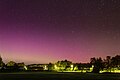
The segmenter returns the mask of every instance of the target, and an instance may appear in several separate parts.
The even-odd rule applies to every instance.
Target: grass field
[[[52,72],[16,72],[12,73],[0,73],[0,80],[120,80],[120,74],[102,74],[88,73],[69,73],[71,72],[67,73],[64,73],[60,72],[62,73]]]

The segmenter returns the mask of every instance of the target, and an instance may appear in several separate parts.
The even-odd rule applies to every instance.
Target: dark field
[[[0,73],[0,80],[120,80],[120,74],[102,74],[88,73],[64,73],[50,72],[15,72],[17,73],[13,72],[15,73]]]

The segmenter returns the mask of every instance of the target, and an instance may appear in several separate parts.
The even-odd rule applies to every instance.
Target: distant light
[[[54,68],[56,71],[59,71],[60,67],[58,67],[55,63]]]
[[[26,66],[23,67],[25,68],[23,69],[28,70]]]
[[[75,65],[71,65],[71,68],[75,67],[73,66]]]
[[[48,70],[47,66],[45,64],[44,70]]]
[[[57,69],[57,65],[54,65],[54,68]]]

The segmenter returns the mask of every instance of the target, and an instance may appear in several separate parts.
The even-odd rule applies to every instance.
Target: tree
[[[59,67],[57,69],[61,70],[61,71],[65,70],[69,70],[71,67],[74,67],[70,65],[72,65],[72,62],[67,60],[63,60],[61,61],[57,61],[59,62],[55,63],[56,67]],[[68,69],[68,68],[69,68],[69,69]]]
[[[116,55],[115,57],[112,57],[111,62],[112,67],[117,67],[115,68],[120,67],[120,55]]]
[[[106,56],[106,59],[104,59],[104,66],[106,69],[111,71],[111,66],[112,68],[111,63],[111,56]]]
[[[98,58],[93,57],[92,59],[91,57],[90,64],[93,65],[94,65],[93,71],[92,72],[96,73],[100,73],[98,72],[103,69],[103,62],[101,58],[102,57]]]
[[[5,65],[6,64],[2,61],[2,57],[0,55],[0,69],[4,69]]]
[[[51,63],[49,63],[48,66],[48,71],[52,71],[54,69],[54,65]]]
[[[16,63],[13,61],[8,62],[6,65],[9,66],[15,66]]]
[[[7,63],[6,66],[8,70],[14,71],[18,70],[18,66],[17,63],[13,62],[15,61],[11,61]]]

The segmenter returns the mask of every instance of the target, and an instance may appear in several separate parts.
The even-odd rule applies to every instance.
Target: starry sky
[[[12,61],[19,62],[25,62],[26,64],[35,63],[42,63],[57,62],[58,60],[62,60],[67,59],[73,62],[89,62],[91,57],[101,57],[103,58],[109,55],[110,56],[114,56],[120,53],[120,0],[0,0],[0,53],[2,57],[4,62]]]

